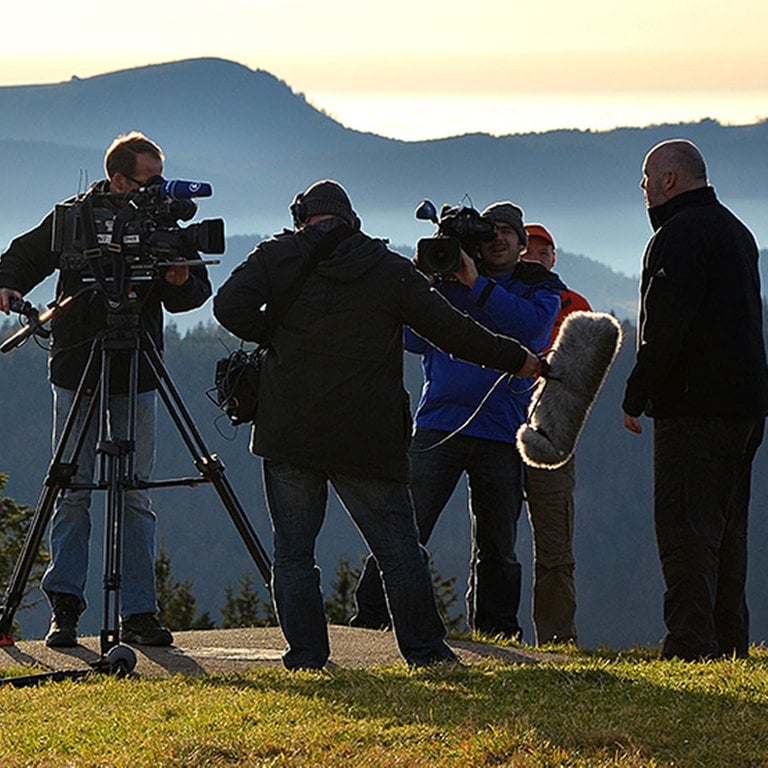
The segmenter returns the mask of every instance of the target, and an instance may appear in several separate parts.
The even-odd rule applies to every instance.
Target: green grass
[[[701,663],[656,662],[651,651],[640,649],[624,653],[565,650],[552,661],[536,665],[512,665],[495,660],[454,669],[409,671],[404,665],[314,673],[292,673],[276,668],[254,668],[246,674],[155,680],[123,679],[100,676],[27,688],[0,687],[0,766],[86,766],[116,768],[263,766],[679,766],[768,767],[768,651],[757,647],[750,660]]]

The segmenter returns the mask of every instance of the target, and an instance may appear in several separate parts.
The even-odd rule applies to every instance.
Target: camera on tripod
[[[463,205],[451,206],[447,204],[443,205],[438,219],[436,208],[431,201],[425,200],[420,203],[415,212],[415,218],[422,220],[430,220],[439,228],[433,237],[420,239],[417,243],[414,261],[421,271],[439,278],[458,272],[462,265],[461,250],[465,252],[478,263],[481,259],[480,250],[480,243],[493,241],[496,236],[495,225],[482,217],[474,207]]]
[[[95,188],[69,201],[55,206],[51,249],[59,258],[59,269],[77,271],[89,276],[108,280],[115,277],[117,271],[134,279],[153,279],[175,264],[219,263],[197,259],[197,252],[220,255],[225,249],[223,219],[211,219],[181,227],[177,221],[192,219],[198,208],[192,198],[211,196],[212,186],[205,182],[170,180],[154,177],[142,188],[126,194],[103,192]]]

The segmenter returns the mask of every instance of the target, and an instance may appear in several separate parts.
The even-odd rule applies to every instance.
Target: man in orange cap
[[[525,489],[534,542],[533,618],[537,645],[552,642],[577,642],[575,622],[576,600],[574,574],[575,561],[573,551],[575,464],[573,457],[559,469],[539,469],[525,465]],[[525,227],[529,243],[522,259],[538,262],[551,271],[556,259],[556,244],[550,232],[540,223],[527,223]],[[569,313],[579,310],[591,311],[591,307],[586,299],[575,291],[568,289],[561,292],[561,308],[553,330],[550,346],[554,343],[563,321]]]

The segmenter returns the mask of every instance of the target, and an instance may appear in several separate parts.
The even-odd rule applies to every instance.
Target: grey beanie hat
[[[312,215],[327,214],[337,216],[353,227],[359,228],[360,222],[352,206],[349,196],[345,190],[338,182],[331,180],[324,180],[313,183],[305,192],[296,195],[290,207],[296,225],[304,224]]]
[[[523,210],[518,206],[509,201],[494,202],[483,210],[481,215],[486,219],[494,223],[502,222],[512,227],[518,235],[521,245],[527,245],[527,234],[523,224]]]

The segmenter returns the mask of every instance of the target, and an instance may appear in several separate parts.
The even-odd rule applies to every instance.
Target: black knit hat
[[[513,228],[518,235],[520,244],[524,246],[527,245],[527,234],[523,224],[523,210],[518,206],[509,201],[493,203],[483,210],[481,216],[495,224],[501,222],[507,224]]]
[[[296,226],[303,224],[313,215],[326,214],[337,216],[353,227],[359,228],[360,222],[352,206],[349,196],[345,190],[338,182],[331,180],[323,180],[314,183],[304,192],[296,195],[290,207]]]

